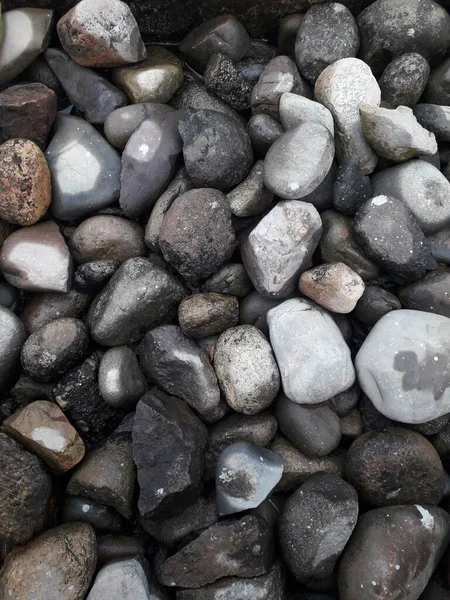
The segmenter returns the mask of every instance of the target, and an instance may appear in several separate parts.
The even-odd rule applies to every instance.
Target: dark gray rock
[[[103,124],[107,116],[113,111],[127,104],[126,96],[110,82],[91,69],[82,66],[73,61],[66,53],[59,49],[52,48],[45,51],[45,59],[58,78],[71,103],[84,114],[87,121],[94,124]]]
[[[326,404],[341,418],[347,415],[351,411],[357,407],[361,392],[359,385],[356,382],[352,387],[328,400]]]
[[[178,132],[179,115],[175,112],[145,120],[133,133],[129,139],[122,154],[121,189],[119,202],[122,209],[129,218],[135,219],[142,215],[147,215],[176,172],[177,160],[182,148],[181,139]]]
[[[148,386],[144,375],[139,365],[136,355],[131,349],[126,346],[120,346],[110,349],[104,354],[101,360],[98,373],[99,391],[102,397],[110,406],[127,409],[132,408],[135,404],[144,394],[147,390]]]
[[[444,429],[447,425],[450,419],[450,414],[446,414],[424,423],[411,425],[410,426],[411,429],[425,436],[430,436],[435,435]],[[447,475],[448,474],[444,473],[444,499],[447,494]]]
[[[11,311],[7,307],[0,306],[0,390],[3,391],[8,385],[17,373],[20,362],[20,355],[21,349],[27,337],[26,330],[20,319]]]
[[[436,271],[428,273],[418,281],[403,287],[398,291],[398,296],[404,308],[435,313],[446,317],[450,317],[450,298],[449,294],[450,288],[450,270],[442,268]]]
[[[401,303],[397,296],[381,287],[374,285],[366,286],[362,296],[356,306],[353,313],[356,318],[367,325],[373,326],[386,314],[394,310],[398,310],[402,307]]]
[[[357,162],[351,159],[345,159],[338,167],[336,180],[334,183],[332,201],[334,208],[342,214],[347,215],[354,215],[360,206],[372,196],[372,188],[370,178],[362,172]]]
[[[160,568],[159,580],[163,585],[190,588],[199,588],[227,576],[254,577],[267,573],[272,561],[273,548],[272,529],[264,519],[251,515],[247,515],[238,519],[229,519],[213,525],[204,531],[198,538],[184,546],[181,550],[166,560]]]
[[[94,295],[100,292],[121,264],[116,260],[97,260],[99,261],[88,262],[78,266],[74,275],[74,287],[77,292],[80,292],[80,296],[85,294]]]
[[[148,332],[139,347],[139,353],[141,366],[145,374],[159,387],[167,393],[181,398],[201,414],[207,414],[212,412],[219,406],[220,393],[215,372],[205,351],[198,346],[194,341],[184,336],[180,327],[173,325],[163,325]]]
[[[298,30],[305,15],[301,13],[294,13],[285,16],[278,27],[278,46],[280,53],[288,56],[294,54],[296,38],[297,36]]]
[[[418,102],[425,88],[430,72],[430,68],[426,59],[420,54],[413,52],[408,52],[397,57],[388,64],[379,80],[379,84],[382,96],[382,100],[394,108],[401,105],[412,107]]]
[[[46,293],[34,294],[28,302],[26,302],[21,314],[21,319],[25,325],[29,333],[33,333],[42,327],[59,318],[79,318],[83,317],[89,305],[91,298],[86,294],[73,289],[66,293]]]
[[[435,134],[437,140],[441,142],[450,142],[450,107],[446,106],[442,106],[435,104],[422,103],[416,105],[414,108],[414,113],[419,123],[425,128]]]
[[[338,415],[327,406],[321,405],[317,407],[312,407],[298,404],[288,399],[282,392],[278,397],[275,406],[275,414],[281,433],[295,446],[303,453],[311,457],[325,456],[337,448],[341,439],[341,429]]]
[[[21,353],[21,362],[25,373],[40,382],[46,382],[56,379],[65,373],[82,360],[87,349],[89,341],[88,331],[82,321],[71,318],[55,319],[31,335],[23,345]]]
[[[332,201],[333,187],[336,177],[336,164],[334,160],[330,169],[325,177],[316,189],[309,194],[303,197],[301,201],[310,203],[321,213],[326,210],[332,208]]]
[[[227,263],[220,268],[217,272],[206,280],[203,285],[203,290],[207,292],[212,292],[229,295],[238,298],[243,298],[251,292],[252,286],[250,279],[243,265],[239,263]]]
[[[182,301],[178,308],[178,318],[180,326],[184,334],[190,338],[197,339],[218,334],[231,327],[235,326],[238,322],[239,310],[239,304],[237,299],[227,295],[214,293],[203,293],[190,295]]]
[[[269,330],[267,322],[267,314],[270,309],[284,302],[285,298],[272,298],[260,295],[257,291],[253,291],[240,302],[240,310],[239,323],[244,324],[253,325],[259,329],[268,339],[269,335]]]
[[[183,141],[183,153],[187,171],[194,184],[198,187],[209,187],[222,190],[226,190],[238,184],[248,174],[253,162],[253,155],[250,138],[242,125],[235,119],[223,113],[209,110],[187,110],[180,120],[179,127],[180,134]]]
[[[222,100],[207,90],[205,86],[195,80],[187,79],[170,103],[177,109],[210,110],[219,112],[228,116],[238,121],[241,125],[246,126],[246,121],[242,116]]]
[[[450,227],[447,227],[442,230],[432,235],[427,237],[430,248],[432,254],[436,260],[447,265],[450,265]]]
[[[448,84],[450,76],[450,59],[448,58],[441,62],[436,68],[432,70],[427,82],[424,94],[424,98],[427,103],[439,105],[447,105],[450,103],[449,84]]]
[[[112,508],[98,503],[87,497],[75,496],[67,496],[65,500],[61,515],[61,522],[82,522],[87,523],[99,532],[122,533],[126,528],[126,520]]]
[[[6,308],[8,308],[14,311],[19,294],[18,289],[13,286],[5,281],[0,281],[0,305]]]
[[[216,273],[220,266],[230,258],[234,250],[235,244],[235,237],[231,222],[231,213],[228,200],[220,191],[211,189],[196,189],[187,192],[176,199],[166,214],[160,231],[159,244],[164,257],[186,280],[194,284]]]
[[[250,93],[252,88],[258,81],[268,62],[273,56],[269,58],[265,57],[258,57],[246,56],[239,61],[235,66],[238,73],[250,86]]]
[[[252,86],[238,70],[231,59],[224,54],[218,53],[211,56],[206,66],[204,74],[204,79],[206,88],[226,102],[230,106],[238,111],[244,111],[250,109],[250,97],[252,90]]]
[[[378,195],[361,205],[354,219],[354,230],[358,241],[362,246],[366,253],[392,277],[400,282],[417,280],[424,275],[427,269],[434,268],[435,264],[428,245],[419,224],[413,214],[398,198],[382,195]],[[398,240],[402,240],[401,246]]]
[[[58,109],[61,110],[65,108],[70,104],[63,89],[57,77],[43,57],[42,55],[35,60],[21,73],[20,80],[26,82],[31,82],[40,83],[44,85],[48,88],[54,91],[57,97]]]
[[[336,2],[314,5],[307,12],[300,24],[295,44],[295,56],[297,65],[301,74],[307,79],[314,82],[320,74],[326,67],[340,59],[350,57],[355,57],[358,53],[360,42],[358,28],[355,20],[349,9],[345,6]]]
[[[204,469],[204,453],[207,441],[207,430],[205,426],[182,400],[157,392],[149,392],[138,402],[133,430],[133,459],[136,464],[138,481],[140,490],[138,504],[139,512],[144,516],[173,516],[185,509],[199,496]]]
[[[184,295],[183,287],[171,274],[163,269],[154,261],[144,258],[132,258],[122,264],[102,291],[96,298],[90,308],[87,320],[91,335],[97,343],[107,346],[116,346],[126,344],[130,341],[140,339],[144,333],[175,315],[177,307]],[[145,294],[140,293],[142,288],[147,289]]]
[[[263,175],[264,169],[264,161],[258,160],[255,164],[246,178],[236,187],[227,194],[227,195],[233,215],[237,217],[249,217],[260,214],[266,211],[273,202],[273,194],[265,187]]]
[[[283,132],[283,129],[279,122],[273,117],[267,114],[256,114],[249,119],[248,126],[248,131],[254,151],[258,156],[264,158],[270,148],[277,138],[281,136]]]
[[[119,559],[130,558],[144,555],[145,551],[143,546],[137,538],[124,535],[102,535],[97,538],[97,566],[100,567],[107,563],[115,561]]]
[[[322,473],[310,476],[301,487],[289,497],[280,515],[278,530],[282,554],[290,570],[296,579],[307,584],[312,581],[325,579],[332,575],[337,561],[349,539],[358,519],[358,497],[354,488],[334,475]]]

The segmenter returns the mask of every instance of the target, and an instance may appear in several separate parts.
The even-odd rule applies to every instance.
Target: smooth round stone
[[[96,530],[117,533],[124,531],[126,524],[125,520],[115,510],[110,507],[102,505],[88,498],[79,496],[66,496],[61,516],[63,522],[81,522],[89,524]]]
[[[413,52],[421,54],[427,60],[432,59],[436,61],[443,57],[450,44],[450,18],[446,10],[432,0],[377,0],[360,14],[357,21],[361,37],[361,43],[360,56],[373,70],[375,74],[380,74],[392,58],[396,58],[403,54]]]
[[[427,82],[424,95],[424,98],[426,102],[439,105],[449,105],[450,97],[448,90],[448,83],[450,75],[450,59],[446,58],[439,66],[432,70]]]
[[[108,215],[99,215],[84,220],[76,229],[69,241],[69,247],[76,263],[85,263],[93,261],[114,260],[121,263],[130,258],[146,255],[146,247],[144,243],[144,233],[142,227],[136,223],[116,216]]]
[[[239,311],[239,304],[237,299],[227,295],[212,293],[204,293],[202,294],[194,294],[184,299],[180,304],[178,308],[178,317],[181,329],[186,336],[195,339],[214,335],[236,325],[238,321]]]
[[[114,407],[127,409],[132,408],[135,404],[144,394],[147,390],[148,386],[135,354],[131,349],[126,346],[119,346],[108,350],[103,356],[100,363],[98,376],[99,390],[102,397],[108,404]]]
[[[243,441],[239,441],[230,445],[220,454],[216,469],[216,499],[219,517],[258,507],[269,495],[281,478],[283,470],[283,463],[281,457],[271,451],[251,443]]]
[[[54,91],[40,83],[26,83],[9,87],[0,94],[0,139],[2,143],[9,139],[16,138],[28,139],[35,143],[41,148],[43,148],[55,118],[57,109],[57,97]]]
[[[303,273],[300,278],[299,285],[299,290],[306,296],[310,298],[331,312],[346,314],[351,312],[355,307],[357,302],[363,293],[365,288],[364,283],[360,276],[346,265],[340,262],[338,263],[331,263],[318,266]]]
[[[372,196],[372,188],[370,178],[362,172],[357,162],[351,159],[346,159],[338,166],[336,179],[333,184],[332,201],[333,207],[342,214],[347,215],[351,215],[355,214],[359,207]]]
[[[250,109],[250,100],[252,89],[252,84],[245,78],[246,73],[238,70],[231,59],[223,53],[213,54],[209,60],[205,69],[204,76],[205,85],[208,90],[214,93],[237,111],[244,111]],[[252,66],[262,72],[264,66],[259,63],[250,62],[249,70]],[[245,68],[241,60],[240,67]],[[248,56],[247,61],[254,61]],[[259,79],[258,75],[255,82]]]
[[[58,600],[78,600],[84,597],[90,585],[95,571],[97,554],[96,539],[94,531],[90,525],[83,523],[68,523],[48,530],[17,552],[10,554],[4,564],[0,589],[5,598],[58,598]]]
[[[435,314],[409,310],[399,310],[387,314],[375,325],[363,344],[356,358],[355,364],[360,386],[379,411],[389,418],[405,423],[423,423],[450,412],[450,390],[448,380],[448,366],[450,359],[446,340],[450,332],[450,319]]]
[[[178,113],[168,113],[164,115],[145,120],[133,133],[126,144],[122,156],[121,186],[119,203],[126,216],[135,219],[144,214],[148,214],[156,201],[164,191],[175,174],[177,166],[177,159],[182,149],[182,144],[178,129]]]
[[[219,267],[231,257],[235,247],[235,236],[231,221],[231,210],[226,196],[217,190],[205,188],[188,191],[177,198],[166,213],[159,235],[159,246],[164,257],[186,280],[194,283],[201,279],[205,279],[218,271]]]
[[[124,64],[137,62],[145,58],[146,50],[139,31],[138,25],[129,6],[119,0],[81,0],[57,22],[57,31],[63,48],[78,64],[90,67],[109,68]]]
[[[334,118],[336,135],[336,154],[340,162],[346,158],[352,158],[357,160],[360,167],[364,173],[370,174],[376,166],[378,158],[367,142],[363,132],[359,111],[359,107],[362,103],[378,106],[382,97],[379,86],[368,65],[356,58],[343,58],[324,69],[316,81],[314,92],[316,100],[329,109]]]
[[[127,96],[133,104],[150,102],[163,103],[169,102],[183,82],[183,72],[181,60],[166,48],[159,46],[152,45],[147,47],[147,57],[135,64],[116,68],[112,73],[112,80]]]
[[[258,160],[255,164],[246,179],[230,192],[227,195],[233,215],[239,217],[248,217],[260,214],[266,211],[273,202],[273,194],[265,187],[263,175],[264,169],[264,161]]]
[[[60,49],[51,48],[45,51],[45,58],[49,65],[55,73],[64,89],[71,104],[83,113],[86,120],[90,123],[102,125],[109,114],[116,109],[126,105],[127,101],[126,96],[109,81],[91,69],[79,65]]]
[[[270,310],[267,316],[272,347],[280,370],[284,393],[291,400],[300,404],[319,404],[352,386],[355,380],[355,374],[348,347],[339,329],[330,316],[322,309],[309,300],[291,299]],[[313,347],[315,353],[310,353]]]
[[[333,118],[329,110],[321,104],[313,101],[306,97],[291,93],[283,93],[280,99],[279,110],[280,120],[285,130],[292,129],[302,123],[310,121],[319,123],[328,129],[332,136],[334,136],[334,125]]]
[[[241,251],[243,263],[256,290],[263,295],[282,298],[287,296],[293,292],[297,284],[300,273],[310,266],[312,256],[319,242],[322,230],[319,212],[309,203],[291,200],[279,202],[258,224],[250,233],[242,244]]]
[[[365,281],[377,278],[380,274],[380,269],[374,262],[367,257],[355,238],[352,225],[352,219],[348,217],[331,210],[326,210],[321,216],[323,228],[323,232],[320,244],[320,252],[323,260],[330,263],[335,262],[342,262],[348,266],[360,276]]]
[[[46,48],[50,41],[53,10],[30,8],[18,8],[3,13],[2,19],[3,31],[0,40],[0,85],[7,83],[16,77],[34,61]]]
[[[20,354],[21,348],[27,337],[25,328],[18,317],[6,307],[0,305],[0,390],[3,390],[8,384],[10,380],[14,376],[19,364]]]
[[[394,108],[401,105],[412,107],[418,102],[425,88],[430,72],[430,68],[426,59],[420,54],[412,52],[400,55],[389,63],[379,80],[379,84],[382,96],[382,100]]]
[[[353,223],[356,238],[368,255],[371,258],[397,281],[404,282],[418,279],[424,275],[427,269],[434,268],[435,263],[418,222],[402,201],[393,196],[377,195],[362,205],[357,212]]]
[[[168,105],[155,102],[150,102],[143,104],[138,104],[121,107],[111,112],[106,118],[103,126],[105,135],[109,142],[116,148],[121,151],[124,149],[129,139],[136,129],[146,120],[161,116],[176,110]]]
[[[448,227],[432,235],[427,237],[431,252],[434,257],[437,261],[445,264],[450,266],[450,227]]]
[[[57,114],[55,133],[45,153],[52,177],[52,197],[51,212],[57,219],[66,220],[77,219],[109,206],[119,198],[121,163],[120,157],[116,150],[85,120],[67,115]]]
[[[248,122],[248,133],[254,150],[257,155],[263,158],[275,140],[283,134],[283,128],[277,120],[269,115],[265,114],[257,114],[252,116]]]
[[[248,173],[253,163],[253,154],[250,139],[244,127],[235,119],[217,111],[205,110],[188,110],[180,120],[179,130],[183,143],[183,154],[187,171],[194,184],[198,187],[209,187],[221,190],[226,190],[240,183]]]
[[[300,13],[291,13],[293,14],[286,15],[281,22],[278,28],[278,48],[281,54],[290,56],[294,54],[296,37],[299,28],[304,17],[304,14]]]
[[[375,325],[383,316],[394,310],[402,309],[401,301],[392,293],[376,285],[368,285],[365,289],[354,310],[354,316],[362,322],[371,326]]]
[[[436,271],[430,272],[418,281],[403,287],[399,289],[398,296],[404,308],[434,313],[450,318],[450,299],[449,295],[450,275],[450,271],[443,268]]]
[[[307,79],[314,82],[323,70],[331,64],[340,59],[357,56],[360,43],[358,28],[355,20],[349,9],[341,3],[331,2],[326,4],[320,4],[311,6],[302,20],[297,35],[295,45],[295,56],[297,65],[301,74]]]
[[[310,457],[318,457],[325,456],[337,448],[341,439],[341,428],[338,415],[330,408],[324,405],[316,407],[304,406],[291,401],[282,392],[276,400],[275,409],[275,414],[281,433],[297,448],[303,453]]]
[[[234,410],[246,414],[255,414],[263,410],[270,405],[277,394],[280,386],[280,378],[277,366],[269,343],[265,337],[257,328],[250,325],[242,325],[228,329],[221,335],[215,349],[214,360],[214,366],[221,389],[229,406]]]
[[[184,37],[179,46],[179,50],[190,66],[200,73],[204,70],[211,55],[220,52],[228,56],[235,62],[239,61],[242,57],[246,55],[250,47],[250,38],[244,27],[237,19],[230,15],[223,15],[212,19],[193,29]]]
[[[442,106],[435,104],[419,103],[414,108],[414,113],[419,123],[426,129],[434,133],[438,141],[445,142],[450,142],[450,107],[446,106]]]
[[[360,517],[351,539],[345,549],[340,562],[338,578],[340,600],[360,600],[366,593],[369,597],[386,599],[395,597],[400,589],[408,589],[409,598],[419,598],[441,558],[447,545],[450,532],[450,518],[447,512],[439,507],[418,505],[412,506],[392,506],[368,511]]]
[[[406,429],[394,428],[378,432],[374,431],[363,434],[351,445],[346,458],[346,478],[356,489],[361,499],[375,506],[385,506],[409,504],[439,504],[444,490],[444,470],[438,454],[430,442],[420,434]]]
[[[227,263],[220,268],[217,272],[206,280],[203,285],[204,292],[213,292],[221,294],[225,294],[239,298],[243,298],[252,291],[252,285],[244,266],[239,263]]]
[[[358,496],[353,487],[336,476],[324,473],[313,475],[293,494],[288,498],[279,518],[278,531],[282,554],[286,563],[296,580],[308,584],[309,581],[323,580],[332,575],[336,563],[350,537],[358,519]]]
[[[87,309],[91,299],[85,294],[72,289],[67,293],[34,293],[30,300],[26,302],[21,313],[21,319],[30,334],[33,333],[45,325],[56,319],[65,318],[79,318],[83,316]]]
[[[70,318],[57,319],[46,325],[34,333],[26,340],[21,352],[21,360],[24,371],[36,381],[45,382],[55,379],[62,375],[81,360],[87,349],[89,339],[87,331],[82,321]]]
[[[44,216],[51,202],[51,189],[50,172],[43,153],[36,144],[31,141],[23,139],[8,140],[0,146],[0,218],[14,224],[25,226],[34,224]]]
[[[6,280],[17,288],[32,291],[46,291],[67,292],[71,284],[72,262],[70,254],[58,227],[54,221],[47,221],[30,227],[20,229],[11,234],[2,245],[0,256],[0,269]]]

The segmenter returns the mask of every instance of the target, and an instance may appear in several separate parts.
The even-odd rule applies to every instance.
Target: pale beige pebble
[[[16,412],[3,422],[3,430],[15,438],[29,450],[45,461],[53,473],[58,474],[68,471],[81,461],[85,453],[85,446],[78,433],[68,420],[57,404],[46,401],[35,401]]]
[[[355,307],[357,302],[364,292],[365,285],[361,277],[354,271],[344,263],[339,262],[320,265],[304,272],[300,277],[299,286],[300,293],[301,292],[328,310],[332,312],[344,314],[350,313]]]

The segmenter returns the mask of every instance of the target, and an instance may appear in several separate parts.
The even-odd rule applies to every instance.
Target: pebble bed
[[[450,37],[449,0],[345,0],[338,2],[267,2],[263,5],[202,20],[188,1],[166,15],[159,0],[153,20],[136,0],[22,1],[5,0],[0,31],[0,600],[450,600]],[[153,44],[156,24],[164,31],[184,31],[175,44]]]

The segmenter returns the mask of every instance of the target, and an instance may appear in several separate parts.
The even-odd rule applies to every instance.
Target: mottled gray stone
[[[219,404],[220,394],[216,376],[205,351],[198,346],[194,341],[184,336],[180,327],[173,325],[164,325],[149,331],[139,347],[139,353],[141,366],[145,374],[157,385],[168,394],[172,394],[184,400],[201,414],[207,414],[213,412]]]
[[[119,346],[108,350],[103,356],[100,363],[98,377],[100,394],[107,403],[114,407],[125,408],[131,408],[147,390],[147,383],[138,362],[135,354],[131,349],[126,346]]]
[[[33,333],[45,325],[58,318],[79,318],[83,316],[89,306],[91,299],[87,294],[81,293],[74,289],[66,293],[53,292],[51,293],[35,293],[30,300],[26,302],[21,313],[21,319],[25,325],[29,333]]]
[[[349,9],[342,4],[335,2],[314,5],[309,8],[301,22],[298,31],[295,44],[295,56],[297,65],[301,74],[307,79],[314,82],[323,70],[331,64],[340,59],[357,56],[360,42],[358,28],[354,18]]]
[[[186,336],[193,339],[199,339],[218,334],[237,324],[239,312],[239,304],[237,298],[228,295],[213,293],[197,293],[186,297],[180,304],[178,308],[178,318],[181,329]]]
[[[87,320],[91,335],[96,342],[105,346],[118,346],[140,338],[147,331],[170,318],[176,314],[177,307],[184,295],[184,290],[180,283],[168,272],[153,261],[145,258],[132,258],[122,264],[102,291],[95,299],[90,308]],[[146,289],[146,294],[142,294],[141,289]]]
[[[359,111],[359,106],[364,103],[379,106],[381,98],[381,93],[378,84],[369,67],[361,60],[354,58],[344,58],[327,67],[320,75],[316,82],[314,91],[316,99],[330,110],[335,121],[336,141],[336,154],[340,161],[346,158],[353,158],[357,160],[362,170],[366,173],[372,173],[377,163],[378,157],[370,147],[364,136]]]
[[[383,101],[393,108],[397,108],[399,105],[413,107],[418,102],[425,88],[430,72],[430,68],[426,59],[420,54],[414,52],[410,52],[401,55],[390,62],[384,71],[379,81]]]
[[[273,202],[273,194],[265,187],[263,175],[264,167],[264,161],[258,160],[255,164],[247,177],[240,184],[226,195],[230,203],[231,212],[238,217],[248,217],[260,214],[266,211]]]
[[[281,122],[285,130],[292,129],[302,123],[311,121],[319,123],[328,129],[332,136],[334,136],[334,123],[333,118],[329,110],[321,104],[303,96],[292,93],[283,93],[280,99],[279,108],[279,114]]]
[[[309,267],[312,256],[319,242],[322,229],[319,213],[311,204],[294,200],[279,202],[258,224],[251,232],[242,245],[241,252],[244,265],[254,286],[260,294],[275,297],[285,297],[294,291],[300,274]]]
[[[447,227],[436,233],[432,235],[427,237],[427,240],[432,254],[437,261],[446,265],[450,265],[450,227]]]
[[[450,319],[435,314],[409,310],[399,310],[386,314],[372,329],[358,353],[355,362],[359,383],[364,392],[382,414],[392,419],[405,423],[424,423],[450,412],[450,400],[449,369],[450,357],[447,340],[450,333]]]
[[[445,142],[450,142],[450,106],[442,106],[435,104],[421,103],[414,106],[414,113],[419,123],[426,129],[434,133],[438,141]]]
[[[27,335],[24,326],[19,318],[11,311],[7,307],[0,306],[0,390],[3,391],[13,377],[20,363],[20,353],[22,346],[26,339]]]
[[[52,198],[51,211],[56,218],[64,220],[70,220],[85,216],[108,206],[118,199],[120,191],[120,176],[121,166],[120,157],[116,150],[88,123],[82,119],[68,115],[58,114],[55,123],[55,133],[45,153],[52,177]]]
[[[269,326],[271,343],[280,370],[284,393],[291,400],[300,404],[318,404],[351,387],[356,379],[349,348],[345,342],[339,329],[330,316],[311,301],[299,299],[291,299],[270,310],[267,315]],[[310,348],[314,348],[313,354]]]
[[[91,69],[82,66],[73,61],[66,53],[59,49],[52,48],[45,51],[45,58],[49,65],[55,73],[64,89],[71,103],[84,114],[87,121],[94,124],[103,124],[107,116],[116,109],[126,105],[127,101],[126,96],[110,82]]]
[[[337,176],[333,186],[332,195],[332,203],[334,208],[344,215],[354,215],[361,204],[372,196],[372,189],[370,177],[364,174],[361,170],[356,160],[350,159],[345,159],[339,166],[337,170]]]
[[[267,408],[272,402],[278,392],[280,384],[280,378],[277,366],[269,343],[259,329],[251,325],[240,325],[231,328],[222,333],[216,346],[214,356],[214,366],[220,386],[227,402],[233,410],[247,414],[255,414]]]

